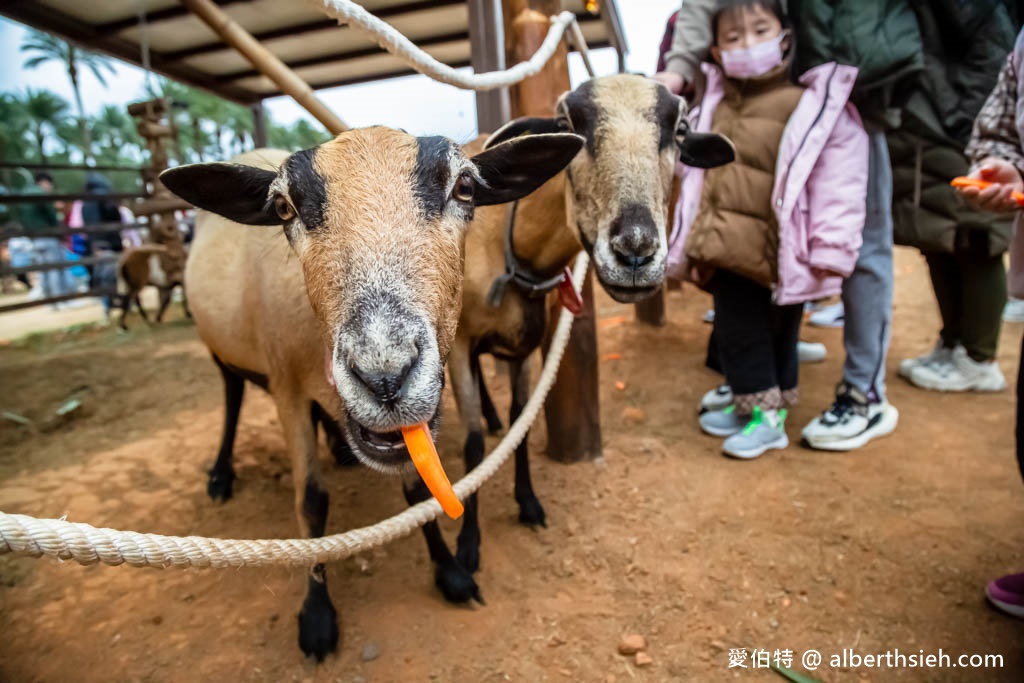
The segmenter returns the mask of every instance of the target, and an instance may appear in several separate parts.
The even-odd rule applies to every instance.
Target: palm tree
[[[23,104],[13,93],[0,93],[0,160],[25,160],[28,144],[24,134],[28,121],[28,116]]]
[[[22,105],[27,116],[29,128],[36,142],[40,161],[46,163],[45,142],[48,134],[56,135],[56,131],[66,117],[69,109],[68,103],[61,97],[47,90],[26,88],[25,92],[22,98]]]
[[[22,62],[25,69],[33,69],[47,62],[54,61],[62,63],[66,69],[72,86],[76,102],[86,158],[91,158],[92,154],[90,131],[87,124],[80,90],[79,75],[80,67],[90,70],[99,82],[106,88],[104,72],[115,73],[114,65],[108,58],[79,48],[55,36],[31,29],[20,45],[20,52],[34,53]]]

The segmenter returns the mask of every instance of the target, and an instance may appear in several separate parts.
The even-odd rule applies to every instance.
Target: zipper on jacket
[[[826,82],[825,93],[822,104],[810,126],[805,133],[792,157],[794,161],[798,156],[811,132],[819,122],[824,113],[830,97],[830,90],[833,78],[838,68],[838,64],[834,64],[831,72]],[[783,192],[776,201],[776,206],[780,208],[783,206],[788,179],[792,166],[792,160],[786,170],[781,183]]]
[[[793,163],[798,156],[811,132],[818,124],[823,115],[829,100],[832,81],[838,68],[838,64],[834,64],[826,83],[824,97],[820,108],[811,124],[806,131],[793,155],[792,160],[787,167],[781,183],[782,187],[782,193],[776,201],[776,206],[780,209],[783,205],[788,179]],[[779,290],[782,280],[781,258],[782,250],[781,226],[778,252],[779,256],[777,269],[778,275],[777,282],[773,285],[771,293],[771,300],[773,304],[777,304]]]

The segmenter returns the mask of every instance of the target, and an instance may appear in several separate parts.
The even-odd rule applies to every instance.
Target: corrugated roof
[[[141,65],[143,35],[147,35],[152,70],[245,104],[282,94],[271,81],[257,72],[247,60],[221,41],[209,27],[174,0],[23,0],[0,3],[0,14],[92,49]],[[216,4],[316,89],[412,74],[404,64],[379,48],[370,37],[355,28],[338,25],[308,3],[292,0],[215,0]],[[363,0],[360,5],[391,24],[434,57],[454,67],[470,65],[468,10],[466,0]],[[601,0],[603,16],[586,12],[584,0],[563,0],[564,8],[576,14],[590,47],[617,46],[624,50],[615,0]],[[145,11],[145,25],[140,25],[140,9]]]

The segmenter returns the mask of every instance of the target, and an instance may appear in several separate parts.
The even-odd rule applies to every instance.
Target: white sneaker
[[[823,307],[808,317],[808,323],[816,327],[833,328],[840,328],[844,326],[844,320],[845,310],[842,301]]]
[[[918,387],[937,391],[960,392],[968,391],[989,392],[997,392],[1006,389],[1006,381],[996,361],[980,362],[972,360],[962,346],[953,350],[950,360],[944,363],[916,367],[910,372],[909,380]]]
[[[798,341],[797,351],[798,355],[798,359],[800,363],[815,363],[824,361],[827,355],[827,349],[824,344],[811,342]]]
[[[1005,322],[1014,323],[1019,323],[1024,322],[1024,300],[1020,299],[1010,298],[1005,307],[1002,317]]]
[[[927,354],[917,357],[902,360],[898,371],[898,375],[906,379],[910,380],[912,371],[916,368],[925,366],[947,364],[951,362],[954,349],[946,348],[940,338],[932,351]]]
[[[702,319],[704,323],[713,324],[715,320],[715,311],[712,307],[712,309],[707,310]]]
[[[832,406],[810,422],[802,431],[802,443],[808,447],[821,450],[838,451],[850,451],[864,446],[872,439],[890,434],[895,430],[898,422],[898,410],[887,402],[870,402],[862,392],[844,382],[839,385],[835,401]]]
[[[708,412],[723,411],[734,403],[732,388],[727,384],[723,384],[705,393],[701,401],[699,409],[699,414],[703,414]]]
[[[784,428],[787,415],[787,410],[763,410],[759,407],[755,406],[750,420],[742,430],[726,439],[723,445],[723,452],[727,455],[741,459],[754,459],[771,449],[783,449],[790,445]]]

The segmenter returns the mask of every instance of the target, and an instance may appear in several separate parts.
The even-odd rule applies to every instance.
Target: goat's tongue
[[[409,427],[401,427],[402,434],[414,465],[427,487],[449,517],[456,519],[462,515],[464,510],[463,505],[456,495],[439,459],[429,428],[425,422]]]

